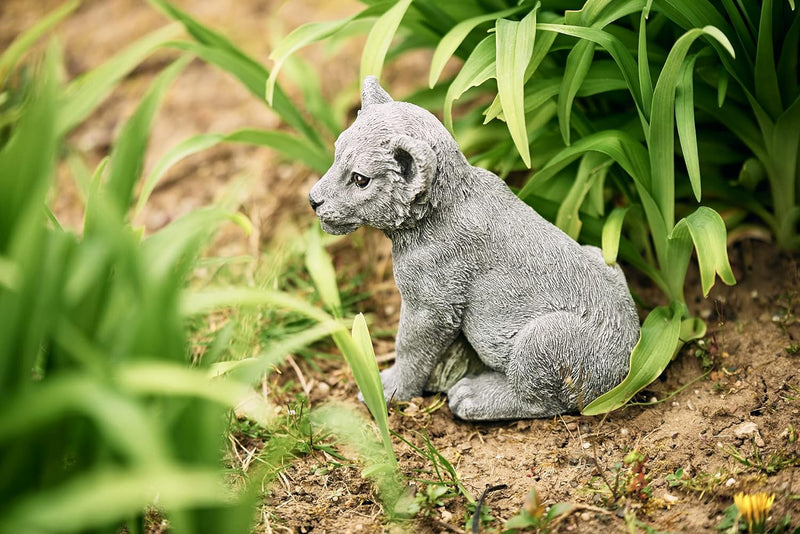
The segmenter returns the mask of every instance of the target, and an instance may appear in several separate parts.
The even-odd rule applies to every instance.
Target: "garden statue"
[[[495,420],[545,417],[578,410],[619,383],[628,371],[630,355],[639,335],[638,317],[621,268],[606,265],[598,248],[581,246],[514,195],[502,180],[489,171],[471,166],[446,128],[429,112],[412,104],[393,101],[373,77],[365,78],[362,90],[362,106],[354,123],[338,137],[333,165],[312,189],[308,198],[326,233],[347,234],[366,224],[381,230],[391,239],[394,274],[402,299],[394,365],[380,373],[387,400],[408,400],[428,390],[446,390],[453,414],[465,420]]]

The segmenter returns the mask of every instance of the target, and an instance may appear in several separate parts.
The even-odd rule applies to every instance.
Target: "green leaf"
[[[551,521],[558,517],[569,513],[576,509],[576,505],[569,503],[558,502],[549,507],[546,515],[547,521]]]
[[[260,424],[265,425],[274,418],[274,406],[264,397],[256,393],[248,383],[234,381],[223,378],[212,378],[204,371],[188,368],[184,365],[156,360],[125,363],[115,371],[115,377],[120,387],[136,395],[151,395],[202,398],[222,405],[229,409],[234,409]]]
[[[535,39],[537,3],[535,8],[519,22],[499,19],[496,25],[496,73],[498,88],[498,94],[508,128],[515,145],[526,166],[531,167],[530,150],[525,122],[524,103],[524,75],[532,55]]]
[[[387,410],[383,387],[380,376],[369,331],[363,314],[358,314],[353,321],[352,335],[355,351],[349,355],[345,352],[345,356],[352,369],[358,385],[366,403],[381,432],[382,440],[388,456],[393,465],[396,465],[396,460],[392,446],[388,422]]]
[[[134,212],[134,218],[140,213],[152,192],[168,169],[181,160],[191,155],[207,149],[221,142],[235,142],[267,147],[277,150],[292,160],[302,161],[316,172],[324,173],[329,167],[331,163],[331,158],[309,142],[284,132],[278,131],[243,129],[228,134],[214,133],[197,135],[186,139],[168,150],[158,161],[144,181]]]
[[[330,256],[326,253],[321,240],[321,231],[318,225],[314,225],[307,233],[306,268],[311,276],[322,301],[336,319],[340,317],[342,307],[337,284],[335,271]]]
[[[592,41],[603,48],[611,55],[621,72],[634,99],[637,109],[643,110],[642,95],[638,77],[638,69],[636,61],[631,53],[619,39],[606,31],[595,28],[591,28],[561,24],[538,23],[536,28],[541,31],[558,33]]]
[[[723,282],[732,286],[736,281],[730,266],[727,253],[726,227],[723,220],[717,212],[710,208],[701,206],[693,213],[681,220],[674,228],[668,240],[668,255],[670,271],[674,270],[676,278],[679,274],[681,286],[685,275],[685,266],[688,262],[691,254],[693,244],[696,251],[700,274],[703,293],[707,297],[718,273]],[[683,270],[678,266],[683,265]],[[671,272],[667,276],[671,278]]]
[[[180,26],[171,24],[146,35],[133,43],[96,68],[76,78],[65,88],[63,99],[58,115],[58,130],[61,135],[70,131],[87,117],[110,93],[121,79],[126,76],[149,55],[155,50],[176,36],[180,30]]]
[[[612,265],[616,263],[624,218],[630,208],[626,207],[623,208],[615,208],[608,216],[603,226],[602,233],[602,248],[604,260],[608,265]]]
[[[17,63],[24,53],[30,49],[47,31],[65,18],[77,8],[80,4],[82,0],[70,0],[53,10],[32,26],[16,37],[0,56],[0,90],[4,88],[9,76]]]
[[[647,162],[648,155],[641,143],[625,132],[612,130],[606,130],[581,138],[572,145],[561,150],[540,170],[533,175],[517,195],[524,200],[533,194],[540,185],[550,179],[583,154],[592,151],[600,152],[610,157],[621,166],[637,182],[648,188],[650,183],[650,172]]]
[[[701,182],[694,109],[693,84],[693,70],[698,54],[694,54],[683,62],[676,87],[675,102],[675,111],[676,123],[681,149],[686,165],[693,192],[697,201],[701,201]]]
[[[754,71],[755,89],[755,96],[758,101],[775,120],[780,115],[783,109],[782,101],[775,60],[773,44],[773,7],[773,0],[763,0],[761,7],[761,13],[759,25]]]
[[[517,6],[508,9],[479,16],[470,18],[462,21],[455,25],[439,42],[435,50],[432,58],[429,79],[429,87],[433,88],[440,76],[447,62],[470,33],[478,26],[486,22],[492,21],[506,17],[515,13],[523,8],[523,6]]]
[[[102,194],[108,195],[116,216],[123,217],[129,208],[134,184],[139,177],[143,164],[146,147],[149,136],[150,125],[157,108],[164,94],[171,83],[189,62],[189,58],[184,57],[176,61],[160,73],[140,103],[133,115],[126,123],[113,147],[109,162],[109,175],[107,184],[102,190]],[[91,201],[87,207],[87,222],[89,227],[98,223],[92,216],[93,205]]]
[[[489,79],[496,76],[495,57],[495,48],[496,36],[492,34],[481,41],[475,48],[465,62],[459,72],[449,86],[446,94],[443,112],[444,118],[444,123],[449,130],[453,131],[452,110],[453,102],[471,87],[480,85]]]
[[[181,467],[177,463],[157,467],[124,469],[108,467],[98,467],[54,488],[21,498],[8,509],[0,520],[0,530],[7,532],[69,532],[82,531],[94,527],[101,530],[109,524],[124,517],[132,517],[155,503],[173,512],[192,507],[230,506],[235,499],[220,470],[207,468],[202,469]]]
[[[708,26],[701,29],[691,29],[680,37],[670,51],[660,74],[654,90],[648,145],[653,179],[651,192],[663,219],[667,228],[674,226],[674,112],[675,93],[684,60],[692,43],[701,36],[706,35],[716,39],[732,53],[732,48],[726,37],[718,29]]]
[[[643,114],[646,119],[649,119],[652,102],[653,90],[648,56],[647,53],[647,40],[646,25],[649,9],[644,9],[641,14],[640,21],[637,58],[639,79],[642,95]]]
[[[558,115],[560,131],[565,145],[570,146],[570,120],[572,104],[574,99],[590,69],[594,53],[594,42],[582,40],[577,42],[568,55],[560,89],[558,95]]]
[[[661,374],[680,346],[679,336],[681,328],[681,306],[677,302],[669,307],[659,306],[649,313],[641,328],[640,339],[632,351],[629,373],[619,385],[595,399],[580,412],[584,415],[597,415],[612,411],[622,406],[635,394],[654,380]]]
[[[165,0],[147,0],[171,18],[181,23],[197,42],[174,41],[168,43],[168,46],[193,53],[210,63],[215,65],[236,78],[255,96],[266,103],[264,95],[269,73],[259,62],[243,52],[223,36],[200,23],[187,13],[175,7]],[[276,84],[273,96],[272,108],[286,123],[294,128],[314,144],[323,148],[324,144],[316,130],[309,125],[281,88]]]
[[[57,97],[58,91],[56,71],[57,53],[52,47],[48,52],[37,78],[22,106],[22,115],[11,131],[8,140],[0,149],[0,255],[10,254],[15,243],[21,245],[31,239],[33,234],[39,232],[40,210],[51,182],[60,137],[57,133],[55,123],[58,108]],[[29,234],[23,239],[22,234]]]
[[[312,43],[326,39],[339,31],[352,21],[355,16],[336,21],[310,23],[300,26],[279,42],[275,49],[270,54],[269,59],[274,62],[271,72],[267,80],[265,98],[268,104],[272,107],[275,85],[278,74],[284,62],[296,51]]]
[[[569,191],[562,201],[556,217],[555,224],[571,237],[577,241],[582,226],[579,211],[589,191],[597,181],[605,181],[605,176],[612,161],[607,157],[597,152],[586,152],[581,159],[575,179]]]
[[[372,75],[379,79],[380,77],[386,55],[402,19],[412,0],[400,0],[378,19],[368,35],[363,50],[360,76],[362,80],[368,75]]]
[[[276,291],[238,287],[227,287],[194,291],[183,294],[180,308],[182,315],[187,316],[197,315],[227,307],[251,307],[268,306],[295,311],[320,322],[331,321],[332,317],[322,310],[293,295]]]

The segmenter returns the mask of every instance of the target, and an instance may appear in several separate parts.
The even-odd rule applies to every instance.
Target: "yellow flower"
[[[769,511],[773,503],[775,496],[774,494],[761,492],[748,495],[741,492],[734,496],[734,502],[741,516],[747,524],[749,533],[759,532],[763,532]]]

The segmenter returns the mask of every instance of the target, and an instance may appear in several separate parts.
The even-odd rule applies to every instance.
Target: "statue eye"
[[[351,180],[358,188],[364,189],[369,184],[371,179],[356,172],[351,173]]]

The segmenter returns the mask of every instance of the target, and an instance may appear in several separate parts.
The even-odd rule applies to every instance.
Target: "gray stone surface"
[[[495,420],[544,417],[577,410],[620,382],[628,371],[630,353],[639,336],[638,317],[621,268],[606,265],[598,248],[581,246],[518,199],[495,174],[469,165],[452,136],[432,114],[410,103],[394,102],[373,77],[367,77],[362,88],[362,107],[355,122],[337,139],[334,164],[312,189],[309,198],[325,232],[344,235],[365,224],[380,229],[391,239],[395,279],[402,298],[394,366],[380,373],[387,399],[407,400],[431,389],[446,389],[453,414],[465,420]],[[475,365],[474,353],[484,365]]]

